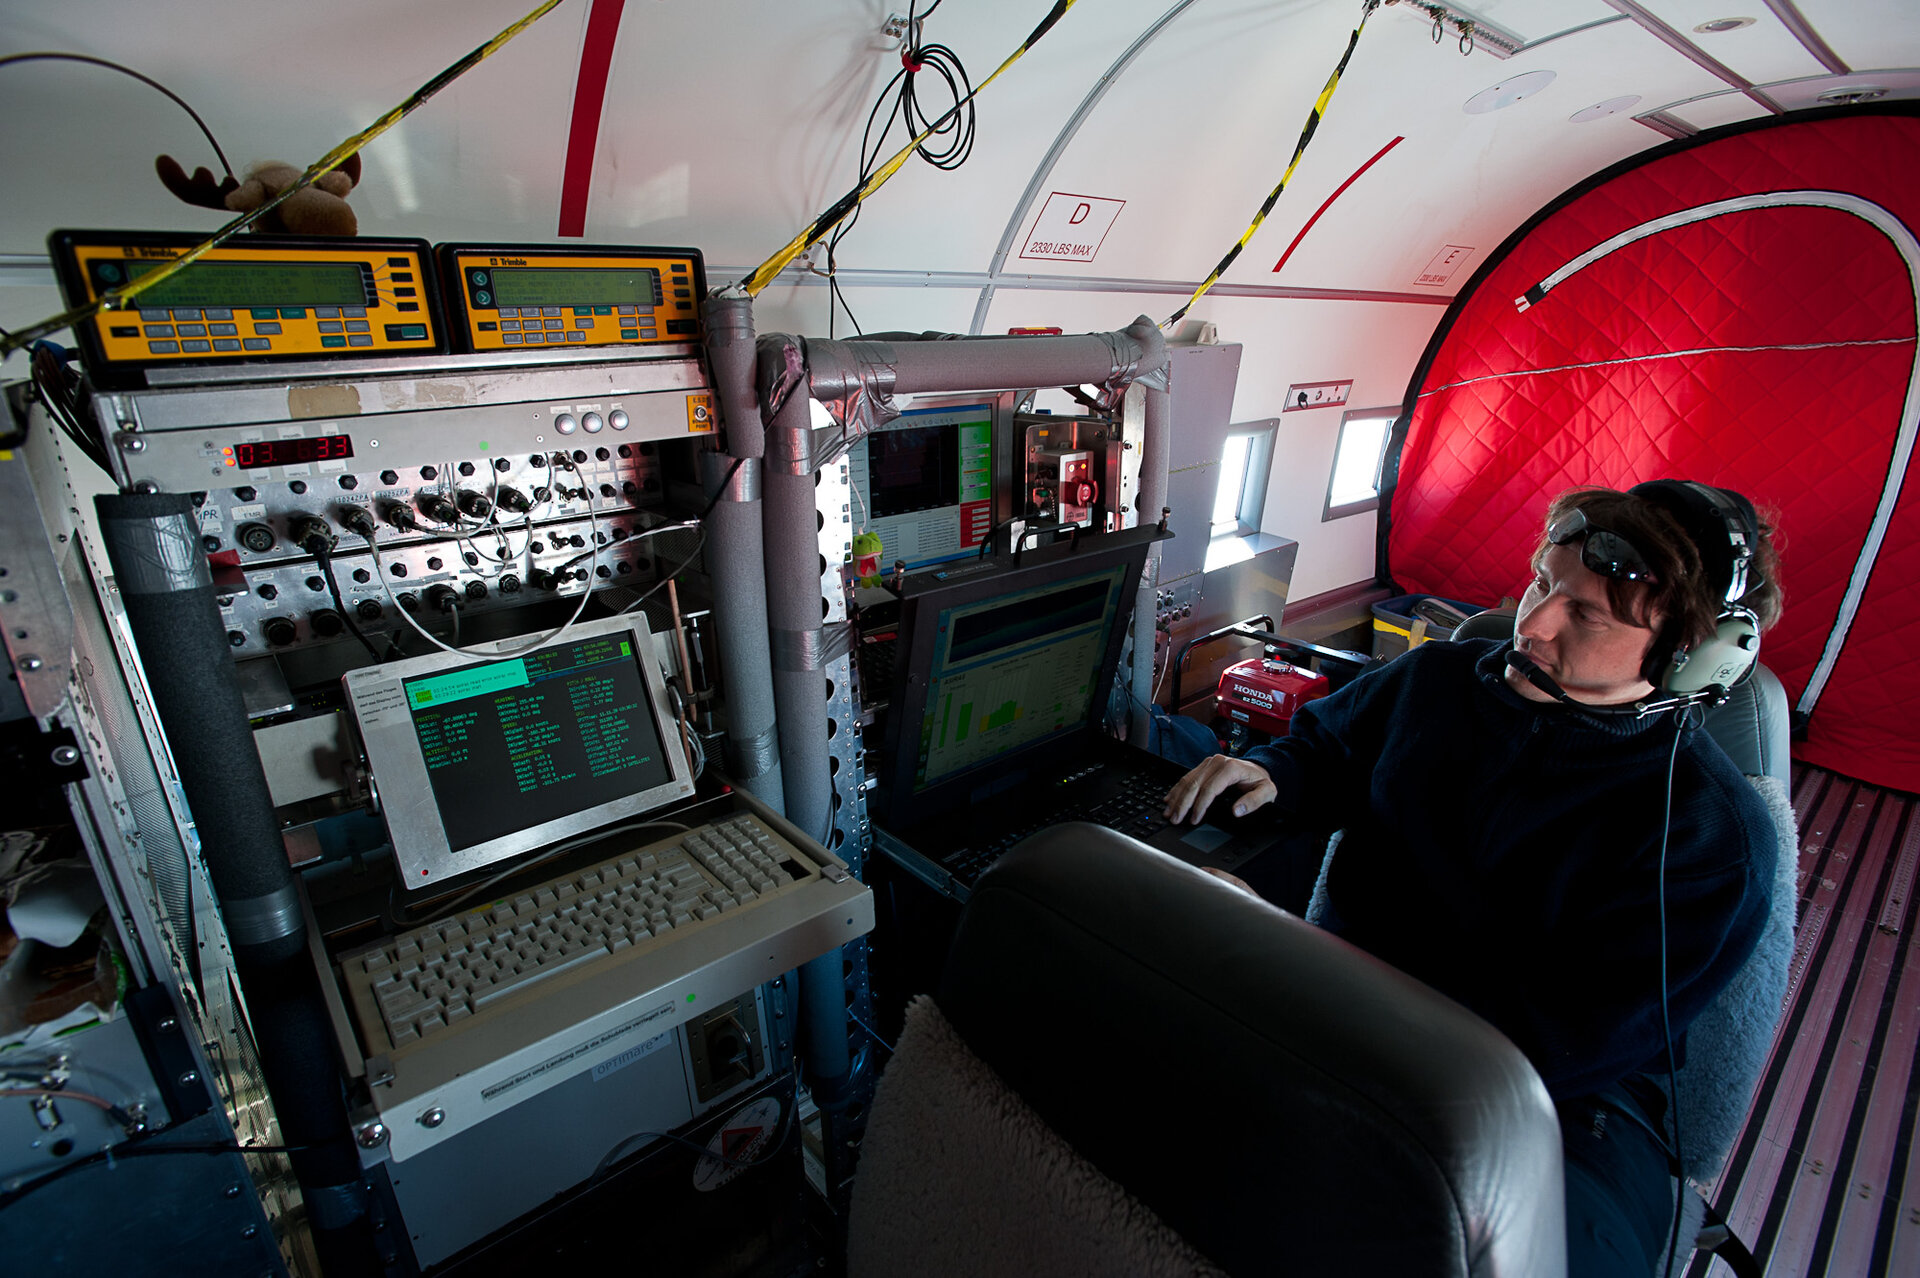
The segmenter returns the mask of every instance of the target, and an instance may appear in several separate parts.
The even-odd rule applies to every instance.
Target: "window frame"
[[[1342,415],[1329,475],[1321,522],[1327,522],[1353,515],[1377,510],[1379,503],[1378,491],[1387,447],[1401,411],[1400,405],[1346,410]],[[1387,426],[1381,433],[1379,452],[1374,461],[1373,472],[1373,495],[1356,501],[1334,504],[1334,484],[1339,473],[1342,454],[1346,445],[1348,425],[1357,420],[1375,421],[1384,418]]]
[[[1247,458],[1231,522],[1225,519],[1210,523],[1210,539],[1254,535],[1260,533],[1279,422],[1277,417],[1230,424],[1222,443],[1222,453],[1218,462],[1221,478],[1225,473],[1226,451],[1236,440],[1246,440]],[[1216,487],[1215,508],[1219,506],[1219,495]]]

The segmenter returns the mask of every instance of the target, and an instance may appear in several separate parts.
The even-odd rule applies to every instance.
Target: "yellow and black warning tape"
[[[116,309],[171,277],[215,247],[259,221],[287,199],[333,169],[556,7],[563,0],[544,0],[537,7],[440,73],[365,129],[346,139],[305,170],[300,177],[275,197],[224,226],[204,241],[165,265],[140,276],[96,300],[0,338],[0,358],[45,336],[78,323],[105,309]]]
[[[941,129],[1042,38],[1078,0],[1056,0],[1052,8],[1015,51],[1006,58],[993,73],[871,174],[867,180],[844,195],[785,245],[746,276],[738,286],[750,296],[756,296],[796,257],[825,236],[841,221],[892,177],[919,146]]]
[[[1340,59],[1315,102],[1299,138],[1290,162],[1275,188],[1271,191],[1242,235],[1185,303],[1160,325],[1163,330],[1178,322],[1214,286],[1243,250],[1276,204],[1298,166],[1305,150],[1312,139],[1352,55],[1368,19],[1379,6],[1381,0],[1367,0],[1359,20]]]

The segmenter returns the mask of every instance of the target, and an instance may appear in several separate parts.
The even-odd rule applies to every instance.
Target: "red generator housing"
[[[1228,667],[1221,675],[1215,698],[1216,713],[1276,737],[1288,734],[1292,717],[1304,703],[1326,696],[1331,690],[1329,680],[1323,675],[1269,656],[1259,656]]]

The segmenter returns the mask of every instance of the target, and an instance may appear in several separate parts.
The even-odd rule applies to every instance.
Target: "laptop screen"
[[[1037,764],[1070,758],[1085,735],[1099,730],[1148,546],[1159,535],[1149,528],[1082,540],[1076,548],[1063,544],[1028,553],[1017,566],[1006,559],[938,581],[936,573],[910,582],[903,600],[895,686],[890,713],[885,822],[902,830],[1017,779]]]
[[[1010,752],[1038,744],[1087,725],[1106,645],[1127,584],[1122,566],[1116,565],[1054,584],[1014,591],[1005,596],[942,609],[935,620],[934,660],[919,732],[915,790],[942,783]]]
[[[558,643],[498,660],[441,653],[352,672],[343,681],[362,737],[398,863],[408,888],[434,887],[451,877],[662,806],[693,792],[690,772],[663,711],[659,671],[643,618],[625,616],[576,625]],[[523,640],[496,645],[518,653]]]

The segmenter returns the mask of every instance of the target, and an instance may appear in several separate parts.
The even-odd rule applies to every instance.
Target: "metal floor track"
[[[1911,944],[1920,921],[1914,888],[1920,853],[1920,795],[1868,786],[1822,769],[1795,763],[1792,796],[1800,833],[1798,928],[1784,1014],[1748,1120],[1710,1197],[1771,1278],[1830,1275],[1834,1278],[1920,1274],[1920,1167],[1913,1157],[1920,1115],[1920,948]],[[1696,1259],[1687,1278],[1724,1278],[1732,1272],[1722,1261]]]

